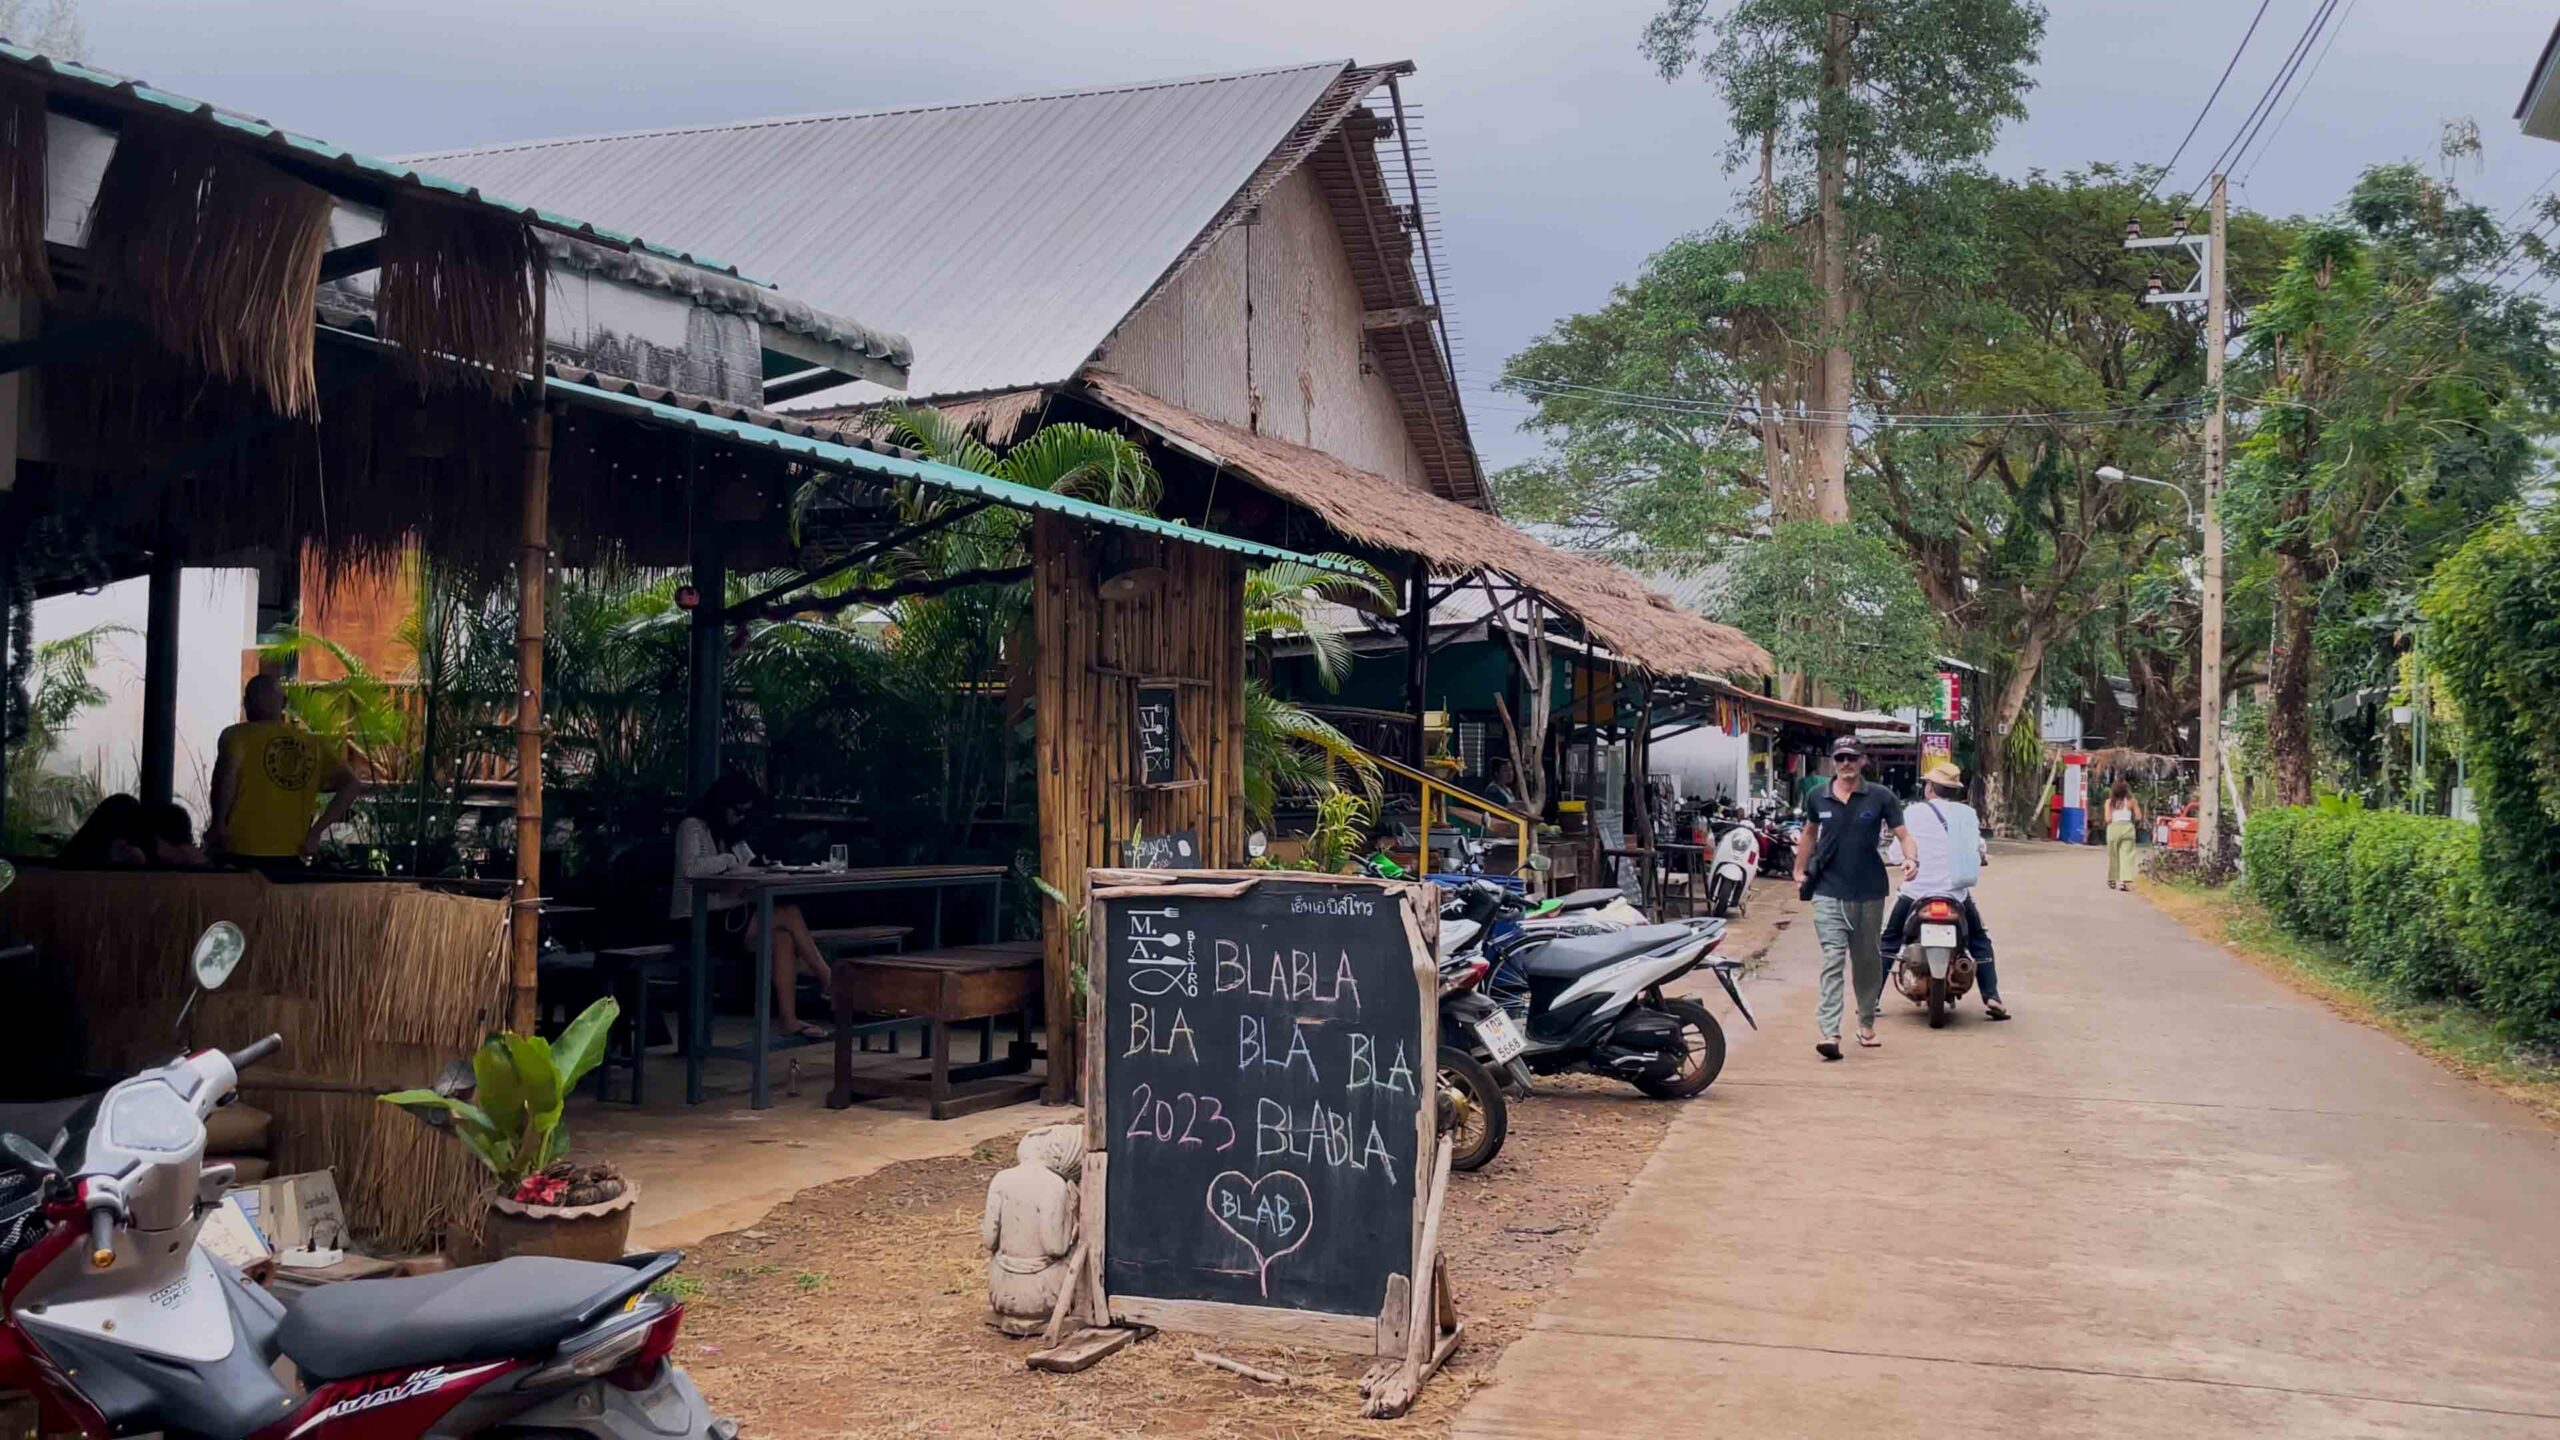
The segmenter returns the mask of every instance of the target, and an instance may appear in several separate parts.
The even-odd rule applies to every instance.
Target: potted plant
[[[602,1056],[605,1040],[620,1011],[609,996],[588,1007],[552,1042],[507,1031],[491,1036],[470,1059],[468,1084],[453,1083],[386,1094],[379,1099],[409,1110],[434,1127],[450,1130],[491,1173],[495,1183],[485,1227],[487,1257],[536,1254],[610,1262],[624,1253],[637,1186],[605,1165],[577,1165],[567,1159],[568,1137],[563,1118],[566,1099]]]

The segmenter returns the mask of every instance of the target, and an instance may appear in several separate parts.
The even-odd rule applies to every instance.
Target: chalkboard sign
[[[1203,864],[1195,830],[1182,830],[1154,836],[1143,836],[1122,845],[1123,863],[1127,868],[1153,870],[1199,870]]]
[[[1142,682],[1137,686],[1135,723],[1136,769],[1139,785],[1152,787],[1171,786],[1180,780],[1179,763],[1182,740],[1179,726],[1177,685]]]
[[[1096,1003],[1087,1019],[1089,1147],[1106,1159],[1100,1239],[1103,1283],[1114,1315],[1191,1330],[1273,1332],[1275,1312],[1289,1312],[1289,1335],[1350,1350],[1373,1348],[1392,1276],[1412,1277],[1436,1122],[1437,975],[1424,946],[1429,913],[1406,884],[1261,872],[1094,872],[1091,926]]]

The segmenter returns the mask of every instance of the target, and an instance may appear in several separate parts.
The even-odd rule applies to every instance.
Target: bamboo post
[[[520,1034],[532,1034],[536,1025],[542,835],[543,661],[546,577],[549,559],[548,518],[552,419],[548,409],[536,409],[526,422],[519,573],[517,740],[517,876],[511,911],[510,1026]]]

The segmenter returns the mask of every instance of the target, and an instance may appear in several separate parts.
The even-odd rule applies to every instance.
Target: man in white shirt
[[[1904,883],[1880,939],[1887,967],[1897,963],[1910,910],[1917,900],[1942,896],[1962,902],[1968,934],[1967,950],[1975,961],[1978,988],[1991,1019],[2006,1020],[2010,1014],[1999,997],[1993,946],[1970,894],[1989,855],[1977,813],[1962,801],[1962,777],[1959,768],[1942,760],[1924,775],[1924,800],[1905,808],[1906,824],[1917,869]]]

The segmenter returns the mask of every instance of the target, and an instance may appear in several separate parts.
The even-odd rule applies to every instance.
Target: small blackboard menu
[[[1089,1136],[1106,1157],[1101,1270],[1113,1311],[1193,1330],[1273,1322],[1245,1311],[1300,1312],[1304,1328],[1346,1343],[1372,1344],[1391,1276],[1411,1276],[1436,1119],[1436,980],[1409,885],[1236,870],[1178,875],[1096,871],[1092,917],[1096,1003],[1087,1019]]]
[[[1195,830],[1181,830],[1153,836],[1142,836],[1125,843],[1123,847],[1123,865],[1133,869],[1164,870],[1196,870],[1201,868],[1202,862]]]
[[[1182,746],[1178,712],[1179,686],[1168,683],[1141,682],[1136,689],[1135,735],[1137,784],[1150,787],[1170,786],[1180,780],[1179,757]]]

